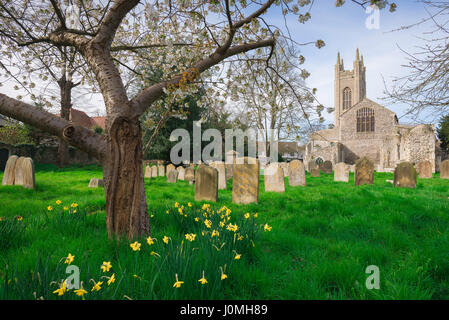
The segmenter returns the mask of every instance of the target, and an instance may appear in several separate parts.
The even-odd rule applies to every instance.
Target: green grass
[[[90,177],[102,177],[101,168],[95,166],[61,169],[51,166],[36,166],[36,190],[26,190],[17,186],[0,186],[0,217],[6,218],[0,225],[0,299],[32,299],[36,297],[81,299],[70,292],[60,297],[52,293],[57,287],[52,281],[59,282],[66,277],[63,259],[69,252],[75,256],[74,264],[80,267],[82,280],[87,291],[86,299],[365,299],[449,299],[449,180],[433,179],[419,181],[416,189],[395,188],[385,180],[394,178],[391,173],[375,173],[375,185],[354,187],[352,173],[350,183],[334,182],[332,175],[322,175],[320,179],[307,176],[307,187],[290,187],[286,181],[286,193],[265,193],[261,176],[259,203],[245,206],[232,204],[231,180],[226,191],[219,190],[219,202],[210,205],[214,211],[226,205],[232,212],[230,221],[239,225],[239,232],[250,235],[248,239],[233,242],[232,231],[220,230],[220,239],[201,236],[201,230],[207,230],[201,220],[197,224],[192,218],[202,217],[201,203],[194,202],[194,188],[185,181],[169,185],[164,178],[146,179],[146,189],[153,237],[159,240],[150,248],[142,238],[142,251],[133,252],[127,241],[115,242],[106,238],[104,189],[87,189]],[[99,268],[103,261],[111,261],[117,281],[109,287],[105,283],[99,292],[91,294],[92,280],[98,281],[103,274]],[[377,265],[380,270],[380,290],[368,290],[365,285],[366,277],[365,270],[368,265]],[[67,214],[54,203],[59,199],[65,206],[75,202],[79,204],[77,214]],[[188,217],[180,216],[174,206],[175,201],[185,206]],[[173,287],[176,272],[184,283],[179,289]],[[226,265],[227,280],[221,281],[219,267]],[[191,243],[183,236],[191,232],[197,234],[197,239]],[[208,283],[203,286],[198,283],[204,269]],[[244,219],[246,212],[258,213],[258,218]],[[164,234],[172,238],[167,246],[161,241]],[[262,226],[266,223],[273,227],[271,232],[264,232]],[[242,253],[242,260],[234,260],[235,252]],[[225,246],[219,251],[214,248],[224,241]],[[24,221],[16,222],[14,216],[22,216]],[[214,229],[219,220],[216,214],[213,221]],[[51,213],[46,210],[49,204],[55,208]],[[151,256],[152,249],[161,257]],[[194,208],[186,207],[190,201]]]

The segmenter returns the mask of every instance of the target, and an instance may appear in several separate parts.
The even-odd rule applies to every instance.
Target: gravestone
[[[189,167],[185,169],[185,176],[184,176],[186,181],[190,181],[189,182],[194,180],[195,178],[195,172],[193,167],[189,166]]]
[[[89,183],[88,187],[90,188],[94,188],[103,187],[104,185],[104,181],[102,179],[92,178]]]
[[[233,177],[233,173],[232,168],[233,170],[233,164],[229,164],[227,163],[225,164],[226,168],[226,180],[229,180]]]
[[[449,160],[444,160],[440,165],[440,178],[443,179],[449,179]]]
[[[315,168],[319,168],[319,167],[315,160],[312,160],[308,162],[308,170],[310,174],[313,171],[311,170]]]
[[[165,166],[163,165],[158,165],[158,176],[165,176]]]
[[[172,164],[170,164],[166,166],[166,174],[168,177],[168,173],[172,170],[175,170],[175,166]]]
[[[152,166],[151,169],[151,177],[154,178],[158,176],[158,170],[157,166]]]
[[[343,182],[349,182],[349,172],[350,168],[349,167],[346,163],[342,162],[335,164],[334,177],[334,181]]]
[[[365,157],[361,159],[357,160],[355,167],[355,184],[356,186],[368,184],[373,184],[374,176],[374,165],[372,161]]]
[[[399,164],[398,164],[394,172],[394,186],[397,187],[412,188],[416,188],[417,178],[417,172],[414,166],[409,162],[403,162]]]
[[[332,174],[333,168],[332,162],[328,160],[321,165],[320,166],[320,170],[325,174]]]
[[[310,171],[311,178],[312,177],[320,177],[320,170],[317,166],[317,168],[312,168]]]
[[[227,182],[226,175],[226,167],[224,163],[225,162],[217,161],[211,163],[211,166],[218,170],[218,189],[221,190],[225,190],[228,188],[227,187],[226,180]]]
[[[292,186],[305,186],[306,184],[306,178],[304,165],[302,161],[298,160],[294,160],[289,163],[289,169],[287,170],[289,173],[288,178],[289,176],[289,185]]]
[[[151,178],[152,176],[152,170],[150,166],[146,166],[145,169],[145,178]]]
[[[432,167],[430,161],[422,161],[417,164],[417,170],[419,174],[419,178],[422,179],[426,179],[433,178]]]
[[[218,199],[218,170],[210,166],[209,166],[203,164],[198,167],[196,171],[195,182],[195,201],[211,201],[216,202]]]
[[[20,185],[26,188],[33,189],[35,188],[35,179],[34,164],[31,158],[21,157],[16,161],[15,172],[14,185]]]
[[[238,204],[247,204],[255,202],[258,203],[259,187],[259,169],[260,167],[258,159],[245,157],[244,158],[236,159],[236,162],[233,166],[233,179],[232,202]]]
[[[176,183],[178,179],[178,171],[174,169],[173,169],[169,171],[168,170],[167,177],[167,182],[170,183]]]
[[[15,171],[16,163],[18,159],[18,156],[14,155],[8,158],[5,168],[4,175],[2,181],[2,185],[14,185],[15,175]]]
[[[180,166],[175,169],[178,171],[178,180],[185,180],[185,170],[183,166]]]
[[[282,168],[279,163],[270,163],[264,170],[264,179],[265,191],[268,192],[285,192],[284,172]]]

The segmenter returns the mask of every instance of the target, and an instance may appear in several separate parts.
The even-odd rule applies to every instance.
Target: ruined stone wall
[[[401,138],[401,160],[408,161],[415,164],[422,161],[430,161],[432,165],[432,171],[435,172],[436,168],[436,164],[435,145],[436,141],[435,132],[435,128],[431,125],[418,125],[402,133]]]

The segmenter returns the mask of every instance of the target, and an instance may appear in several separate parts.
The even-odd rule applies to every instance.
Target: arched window
[[[352,105],[352,93],[350,88],[346,87],[343,91],[343,110],[345,110],[351,107]]]
[[[357,132],[374,132],[375,130],[375,121],[374,110],[370,108],[366,108],[359,109],[357,112]]]

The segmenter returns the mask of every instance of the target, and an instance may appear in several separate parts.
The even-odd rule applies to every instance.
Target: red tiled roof
[[[92,117],[91,119],[94,121],[95,125],[99,126],[100,127],[104,130],[105,128],[106,117]]]
[[[106,117],[92,117],[88,116],[85,112],[75,109],[71,108],[70,111],[69,120],[73,122],[75,124],[83,126],[87,128],[91,129],[95,126],[98,126],[105,130],[105,125]]]

